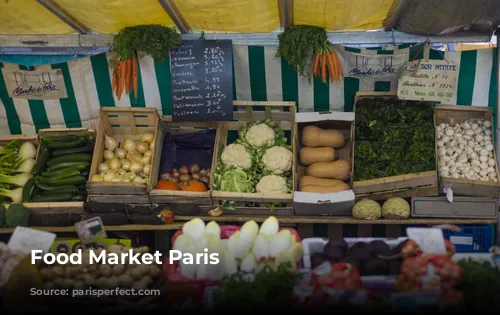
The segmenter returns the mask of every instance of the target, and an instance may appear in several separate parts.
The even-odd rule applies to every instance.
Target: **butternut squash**
[[[302,145],[306,147],[331,147],[336,149],[340,148],[344,146],[346,142],[345,136],[338,130],[326,130],[313,125],[308,125],[302,129]]]
[[[335,160],[335,149],[328,147],[319,147],[315,148],[311,147],[301,147],[299,154],[300,161],[302,165],[307,166],[317,162],[331,162]]]
[[[314,185],[307,185],[303,187],[300,191],[302,192],[321,193],[334,193],[349,190],[352,188],[347,184],[343,182],[342,182],[339,184],[334,186],[330,186],[326,187]]]
[[[341,183],[345,183],[343,181],[335,179],[328,179],[320,178],[309,176],[304,176],[300,179],[299,184],[299,191],[302,187],[307,186],[315,186],[328,187],[335,186]]]
[[[321,178],[325,178],[336,179],[346,181],[350,178],[351,166],[348,160],[338,160],[333,162],[320,162],[312,164],[307,167],[306,174],[310,176]]]

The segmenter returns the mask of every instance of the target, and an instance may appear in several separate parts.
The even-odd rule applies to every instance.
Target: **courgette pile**
[[[66,136],[46,136],[41,139],[40,151],[35,165],[32,172],[35,176],[27,183],[24,190],[28,196],[22,196],[33,202],[52,202],[75,201],[84,201],[87,195],[86,188],[86,183],[89,173],[92,157],[94,142],[92,135],[68,135]]]

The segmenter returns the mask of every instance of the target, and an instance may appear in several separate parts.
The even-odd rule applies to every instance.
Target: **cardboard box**
[[[355,114],[351,112],[328,112],[324,113],[320,112],[312,112],[308,113],[297,113],[296,118],[298,135],[295,141],[298,155],[302,146],[300,141],[303,128],[308,125],[315,125],[324,129],[336,129],[342,131],[347,139],[344,147],[336,150],[337,160],[342,159],[349,160],[351,164],[351,177],[348,183],[352,188],[352,176],[354,168],[354,150],[353,143]],[[295,214],[305,216],[329,215],[332,216],[352,216],[352,207],[355,202],[355,195],[353,189],[335,193],[315,193],[295,191],[294,198]],[[297,158],[296,169],[296,186],[298,191],[300,179],[305,175],[306,167],[301,165]]]

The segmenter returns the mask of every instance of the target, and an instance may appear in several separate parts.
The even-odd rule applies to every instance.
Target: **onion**
[[[105,160],[107,161],[113,159],[115,157],[113,152],[109,150],[105,150],[103,154],[104,161]]]
[[[190,179],[190,175],[186,174],[183,174],[179,176],[179,181],[182,182],[188,182]]]
[[[160,180],[167,180],[171,178],[171,174],[168,172],[166,172],[160,175]]]
[[[120,177],[115,177],[110,181],[113,182],[122,182],[122,178]]]
[[[134,161],[131,163],[130,170],[130,171],[136,174],[140,173],[141,172],[143,168],[143,164],[139,162]]]
[[[150,165],[151,163],[151,157],[149,156],[150,157],[143,156],[140,160],[140,162],[146,165]]]
[[[131,169],[130,168],[131,162],[129,160],[125,159],[121,159],[120,161],[121,163],[121,167],[125,170],[127,171]]]
[[[137,176],[133,179],[134,184],[135,183],[146,183],[145,179],[141,178],[143,177]]]
[[[180,174],[176,169],[174,169],[171,174],[173,178],[179,178]]]
[[[114,153],[116,157],[120,159],[124,159],[126,157],[127,153],[127,151],[121,148],[116,148]]]
[[[136,174],[132,173],[133,172],[129,172],[127,173],[122,177],[125,178],[132,180],[136,177]]]
[[[201,176],[199,176],[201,175],[197,173],[193,173],[191,176],[192,179],[195,180],[199,180]]]
[[[189,172],[192,174],[199,173],[200,171],[200,166],[198,164],[194,164],[189,167]]]
[[[152,143],[154,139],[154,135],[151,133],[145,133],[140,136],[140,141],[148,143]]]
[[[206,176],[207,175],[207,171],[205,169],[201,169],[199,173],[201,177],[202,176]]]
[[[117,143],[115,139],[109,136],[105,135],[104,146],[106,150],[114,151],[117,146]]]
[[[127,159],[133,162],[141,162],[142,156],[141,154],[136,151],[132,151],[134,152],[129,152],[127,155]]]
[[[182,166],[179,170],[180,174],[189,174],[189,170],[186,166]]]
[[[125,139],[123,146],[124,149],[129,152],[132,152],[136,150],[136,144],[133,140],[129,139]]]
[[[104,172],[103,179],[105,182],[109,182],[114,178],[116,177],[115,171],[114,173],[113,171],[109,171],[105,173]]]
[[[200,179],[200,181],[202,181],[208,184],[209,184],[210,180],[210,178],[206,176],[202,176]]]
[[[102,182],[104,181],[103,176],[99,174],[96,174],[92,176],[91,181],[94,182]]]
[[[147,143],[141,141],[137,141],[136,144],[136,150],[140,153],[142,154],[146,152],[149,148]]]
[[[98,165],[97,169],[99,174],[101,174],[109,170],[109,166],[105,163],[102,163]]]
[[[119,170],[118,168],[117,174],[118,176],[122,176],[126,174],[128,172],[122,168],[120,168]]]
[[[210,177],[211,177],[211,170],[209,167],[207,170],[207,176]]]
[[[150,175],[151,169],[151,165],[145,165],[143,168],[143,172],[146,176],[147,178],[147,175]]]
[[[113,158],[113,159],[109,161],[109,165],[110,169],[114,170],[118,170],[121,166],[120,160],[116,158]]]
[[[143,156],[152,156],[152,151],[150,150],[146,150],[148,151],[144,152]]]

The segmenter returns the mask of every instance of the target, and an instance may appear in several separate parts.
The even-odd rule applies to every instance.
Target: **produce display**
[[[37,175],[29,188],[26,188],[26,192],[31,196],[29,201],[36,202],[45,202],[84,201],[87,195],[86,188],[86,182],[89,175],[89,171],[92,157],[94,142],[93,136],[89,134],[84,134],[78,135],[55,136],[43,136],[42,138],[36,163],[33,169],[33,173]]]
[[[368,198],[364,198],[360,200],[355,203],[352,209],[352,214],[354,218],[368,220],[376,220],[381,218],[390,219],[405,219],[410,217],[410,206],[408,202],[404,199],[400,197],[391,197],[385,201],[381,207],[378,202]]]
[[[0,147],[0,203],[8,203],[12,202],[17,203],[26,202],[30,200],[31,188],[33,185],[32,173],[36,164],[35,160],[37,153],[37,148],[32,143],[27,141],[23,142],[17,139],[11,141],[5,145]]]
[[[252,273],[261,270],[267,266],[276,269],[283,264],[291,264],[294,268],[301,258],[302,254],[302,245],[297,240],[295,235],[288,229],[280,229],[278,221],[275,217],[269,217],[260,226],[254,221],[247,221],[241,228],[226,239],[222,239],[221,228],[216,222],[212,221],[206,224],[199,218],[195,218],[183,225],[182,232],[174,241],[173,249],[185,253],[203,253],[204,248],[208,249],[207,254],[218,253],[220,262],[216,265],[200,264],[187,264],[180,260],[179,265],[179,271],[184,277],[192,279],[219,280],[237,273]]]
[[[97,167],[97,174],[93,175],[91,179],[92,182],[116,182],[125,183],[146,184],[151,173],[155,136],[151,133],[145,133],[139,136],[125,138],[120,147],[117,141],[112,137],[105,135],[103,158],[104,162],[100,163]]]
[[[433,117],[433,108],[422,103],[414,101],[400,101],[395,98],[391,99],[376,98],[359,100],[355,105],[355,160],[354,181],[360,181],[407,174],[436,170],[435,153],[435,141]]]
[[[190,166],[183,166],[178,169],[175,168],[160,175],[160,181],[159,179],[154,189],[167,190],[178,190],[196,192],[208,191],[211,173],[211,169],[201,169],[197,163]]]
[[[55,264],[45,267],[40,270],[42,276],[44,280],[44,287],[48,289],[77,289],[98,288],[103,289],[132,288],[136,290],[144,290],[152,288],[162,273],[160,267],[154,264],[132,264],[129,260],[122,261],[118,264],[107,264],[97,263],[89,264],[90,251],[94,251],[97,256],[102,254],[103,248],[97,249],[85,249],[82,253],[82,264],[74,265],[69,262],[66,264]],[[129,253],[130,248],[135,253],[145,254],[150,252],[148,247],[129,248],[118,244],[113,244],[105,251],[107,255],[114,254]]]
[[[7,228],[14,228],[18,226],[26,227],[29,226],[30,213],[28,208],[26,208],[23,204],[19,203],[10,203],[12,204],[0,205],[0,228],[6,227]]]
[[[496,167],[497,162],[495,156],[491,122],[489,120],[477,119],[470,119],[461,123],[454,124],[442,123],[436,126],[437,148],[439,171],[440,176],[446,178],[477,180],[494,182],[498,182],[498,175]]]
[[[247,193],[263,193],[286,194],[291,192],[293,184],[291,180],[291,175],[293,160],[293,154],[291,150],[291,146],[287,144],[288,140],[284,135],[284,131],[280,129],[276,123],[269,120],[263,121],[253,121],[245,123],[239,130],[239,137],[237,141],[226,146],[220,155],[213,179],[213,189],[217,191]],[[224,203],[227,208],[231,208],[236,202],[230,201]]]
[[[299,191],[305,192],[322,193],[331,193],[344,191],[352,188],[345,182],[350,180],[351,165],[349,161],[345,160],[336,160],[336,149],[342,148],[346,143],[345,137],[341,131],[337,130],[328,130],[312,125],[308,125],[302,129],[302,134],[301,139],[302,147],[299,153],[299,159],[301,164],[306,167],[306,175],[301,178],[299,182]]]
[[[12,273],[15,269],[18,264],[28,255],[22,251],[12,250],[9,249],[6,243],[0,241],[0,292],[8,281]]]

